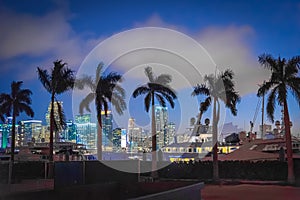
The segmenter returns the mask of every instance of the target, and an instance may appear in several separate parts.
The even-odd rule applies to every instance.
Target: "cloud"
[[[269,77],[269,71],[261,67],[257,61],[258,55],[255,55],[252,50],[253,46],[252,43],[255,42],[256,36],[255,30],[251,26],[247,25],[235,26],[237,25],[219,26],[213,26],[202,28],[195,32],[191,32],[184,27],[169,24],[162,20],[159,15],[153,13],[145,22],[135,23],[137,27],[149,26],[170,28],[184,33],[193,38],[203,46],[215,63],[220,71],[230,68],[234,71],[235,75],[236,88],[242,96],[251,93],[256,92],[258,88],[258,84],[260,84]],[[187,46],[183,46],[180,44],[181,48],[187,47],[183,50],[190,53]],[[206,66],[199,66],[202,70]]]
[[[197,40],[205,47],[217,65],[218,70],[222,70],[230,68],[234,71],[235,75],[236,86],[241,95],[244,95],[252,92],[256,92],[258,88],[258,84],[260,84],[269,77],[269,72],[261,67],[257,61],[257,55],[252,54],[250,42],[254,40],[255,35],[255,31],[249,26],[229,26],[227,27],[209,27],[202,30],[196,35]]]
[[[1,8],[0,17],[0,25],[1,29],[0,36],[0,61],[4,61],[9,62],[10,60],[24,56],[29,58],[36,59],[41,64],[46,64],[51,67],[53,61],[59,59],[63,59],[63,61],[68,63],[71,68],[76,69],[80,66],[80,64],[89,51],[98,43],[103,39],[99,38],[91,38],[86,40],[81,35],[76,33],[69,22],[69,15],[62,9],[49,12],[41,16],[36,16],[31,14],[19,13],[3,8]],[[37,65],[31,65],[27,67],[37,67]],[[28,74],[27,79],[30,79],[30,74]]]

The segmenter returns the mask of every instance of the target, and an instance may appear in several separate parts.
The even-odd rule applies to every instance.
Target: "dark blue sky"
[[[24,88],[30,88],[33,92],[33,107],[36,113],[35,118],[44,120],[44,116],[49,103],[50,95],[45,92],[37,78],[36,67],[49,68],[54,60],[62,59],[66,62],[76,71],[87,54],[101,41],[123,31],[138,27],[149,26],[166,27],[180,31],[195,39],[206,48],[218,65],[233,66],[237,64],[247,66],[257,62],[257,56],[265,52],[276,56],[291,57],[300,54],[300,1],[294,1],[177,1],[98,1],[94,0],[84,1],[46,1],[30,0],[26,1],[10,0],[0,0],[0,24],[1,28],[0,37],[0,92],[8,92],[10,84],[13,80],[24,80]],[[228,113],[225,121],[232,121],[243,128],[244,121],[248,125],[248,121],[252,120],[257,100],[254,89],[249,90],[243,94],[244,100],[238,105],[239,113],[237,117],[233,117]],[[58,97],[65,102],[64,107],[68,118],[72,118],[71,94],[70,92]],[[300,120],[299,110],[296,100],[289,99],[292,121]],[[144,116],[144,108],[136,109],[143,104],[139,101],[137,106],[130,106],[136,119],[141,112]],[[175,114],[179,110],[175,110],[170,119],[179,122]],[[253,67],[253,74],[246,73],[247,76],[258,78]],[[232,46],[223,47],[227,41],[233,42]],[[148,118],[143,116],[140,123],[145,124]],[[187,113],[188,118],[195,116],[195,113]],[[296,125],[295,132],[299,133],[300,126]],[[220,48],[216,48],[216,42],[220,42]],[[242,74],[243,69],[236,74]],[[236,66],[237,72],[240,66]],[[277,119],[280,113],[277,111]]]

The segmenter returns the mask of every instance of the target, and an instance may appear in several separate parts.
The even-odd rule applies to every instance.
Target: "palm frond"
[[[47,90],[50,94],[52,89],[51,78],[49,74],[48,74],[47,70],[43,70],[38,67],[37,69],[38,75],[38,77],[40,81],[46,90]]]
[[[289,88],[290,87],[292,94],[298,103],[300,108],[300,78],[298,77],[296,77],[294,78],[289,79],[288,84]]]
[[[166,103],[162,95],[155,93],[155,96],[159,103],[159,105],[163,106],[161,107],[166,107]]]
[[[234,75],[234,72],[230,69],[226,69],[222,74],[221,72],[221,77],[219,78],[224,79],[228,79],[232,80]]]
[[[93,80],[91,76],[83,75],[82,77],[75,80],[75,87],[81,90],[85,88],[86,87],[90,88],[92,92],[95,92],[96,88],[96,85]]]
[[[202,111],[202,113],[206,112],[211,104],[211,97],[210,96],[206,98],[205,101],[200,103],[200,111]]]
[[[289,64],[284,68],[285,72],[284,73],[285,79],[289,79],[288,78],[297,76],[298,70],[298,66],[297,68],[296,64]]]
[[[11,96],[14,100],[15,99],[20,90],[20,88],[23,83],[22,81],[18,81],[18,82],[13,81],[11,84]]]
[[[97,67],[96,70],[96,74],[95,81],[96,85],[100,80],[103,72],[104,63],[102,62],[100,62]]]
[[[156,79],[154,74],[152,70],[152,67],[149,67],[149,66],[145,68],[145,73],[150,82],[155,82],[155,78]]]
[[[149,111],[151,103],[151,99],[152,95],[150,91],[146,96],[144,100],[145,108],[146,112],[150,112]]]
[[[268,119],[269,119],[273,122],[274,122],[274,118],[275,102],[276,96],[278,91],[278,87],[275,87],[271,92],[268,97],[267,105],[266,112],[267,110],[267,115]]]
[[[172,79],[172,76],[167,74],[162,74],[158,76],[154,82],[160,84],[165,85],[169,85],[167,84],[171,83]]]
[[[22,112],[25,112],[26,114],[27,115],[31,117],[31,118],[34,117],[34,112],[30,106],[26,103],[19,102],[15,107],[15,110],[16,116],[20,116],[18,115]]]
[[[79,111],[80,115],[82,115],[84,111],[84,109],[88,111],[89,112],[91,112],[91,110],[89,106],[89,105],[95,98],[95,93],[89,93],[80,103],[79,107]]]
[[[258,62],[263,66],[268,69],[272,70],[276,70],[277,66],[276,60],[269,54],[263,54],[258,57]]]
[[[209,96],[210,94],[210,92],[208,88],[205,84],[197,84],[197,86],[195,86],[193,91],[191,95],[194,96],[203,94],[201,95],[204,95]]]
[[[170,95],[164,91],[158,91],[155,93],[158,93],[162,95],[169,103],[171,106],[171,108],[174,108],[175,104],[174,99],[176,98],[174,98]]]
[[[105,81],[107,82],[116,84],[117,82],[121,80],[122,76],[116,72],[111,72],[105,77]]]
[[[260,97],[266,94],[269,89],[270,91],[270,87],[271,89],[275,84],[274,82],[268,81],[269,82],[264,82],[260,87],[258,90],[257,95],[259,97]]]
[[[296,56],[292,57],[292,58],[288,60],[287,65],[288,66],[296,66],[300,71],[300,56]]]
[[[31,100],[30,95],[32,95],[32,94],[31,90],[27,89],[22,89],[24,90],[20,90],[16,97],[16,100],[17,98],[19,102],[25,102],[30,105],[32,101]]]
[[[59,101],[56,101],[57,109],[58,107],[58,112],[59,122],[57,122],[57,126],[59,129],[57,130],[61,130],[65,129],[66,125],[66,119],[64,111],[61,104],[60,105]]]
[[[148,93],[152,90],[148,87],[144,86],[139,86],[141,87],[136,88],[133,93],[133,97],[136,98],[136,97],[141,95],[144,94]]]
[[[283,83],[282,83],[277,86],[278,90],[277,101],[278,99],[279,104],[283,105],[284,101],[287,99],[287,88],[285,84]]]
[[[71,69],[67,68],[63,68],[61,71],[61,73],[56,77],[55,78],[55,89],[57,94],[60,94],[65,92],[73,88],[74,87],[75,79],[74,73]]]
[[[111,99],[111,102],[118,114],[123,114],[123,111],[126,110],[127,106],[126,105],[126,101],[125,103],[124,96],[122,94],[115,92],[114,91]]]

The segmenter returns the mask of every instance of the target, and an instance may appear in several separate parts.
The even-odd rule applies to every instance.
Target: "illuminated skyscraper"
[[[25,146],[29,144],[29,143],[42,142],[43,135],[42,132],[42,121],[40,120],[28,120],[24,121],[20,121],[21,129],[18,139],[17,139],[20,146]]]
[[[102,124],[102,145],[105,147],[112,147],[112,129],[113,117],[111,111],[107,111],[107,115],[106,116],[104,111],[101,112]]]
[[[159,132],[163,132],[167,125],[168,121],[168,111],[167,107],[164,107],[156,105],[155,108],[155,115],[156,127],[156,131]]]
[[[0,148],[7,148],[11,146],[11,140],[12,122],[12,117],[8,117],[5,122],[4,124],[0,124]],[[19,146],[18,141],[19,129],[19,125],[16,124],[16,136],[15,145],[18,146]]]
[[[61,136],[61,140],[65,142],[71,142],[76,143],[77,141],[77,128],[76,124],[74,124],[71,120],[66,123],[66,127],[62,132],[60,136]]]
[[[168,112],[167,107],[164,107],[156,105],[155,108],[155,113],[156,131],[157,143],[157,147],[160,148],[166,145],[167,143],[167,130],[168,116]]]
[[[143,141],[145,137],[143,135],[144,132],[142,128],[140,127],[136,127],[135,123],[135,119],[133,118],[129,118],[128,123],[127,141],[128,145],[128,149],[131,151],[137,151],[143,148]]]
[[[112,138],[113,148],[116,152],[116,150],[120,150],[121,148],[121,138],[122,132],[121,128],[118,128],[114,129],[112,133]]]
[[[91,123],[91,116],[90,114],[87,114],[83,115],[76,115],[75,118],[75,125],[77,129],[77,135],[76,142],[80,144],[84,144],[85,145],[87,149],[94,150],[96,150],[97,144],[96,146],[97,138],[97,132],[96,125],[95,123]]]
[[[165,140],[166,144],[165,142],[165,145],[169,145],[173,143],[175,143],[175,138],[176,128],[175,123],[171,122],[169,122],[167,126],[167,134]]]
[[[128,148],[131,150],[133,145],[132,146],[133,140],[133,130],[135,126],[135,122],[134,118],[129,118],[128,122],[127,137]]]

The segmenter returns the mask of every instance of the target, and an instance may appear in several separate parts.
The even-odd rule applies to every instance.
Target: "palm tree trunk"
[[[285,128],[286,146],[287,152],[288,170],[288,183],[293,184],[295,181],[294,170],[293,159],[292,144],[290,128],[290,121],[288,109],[287,102],[285,98],[284,103],[284,124]]]
[[[157,144],[156,131],[155,114],[154,96],[154,93],[152,93],[152,117],[151,121],[152,139],[152,176],[153,178],[157,178],[158,174],[157,176],[157,158],[156,154],[157,148],[156,150]]]
[[[50,118],[50,134],[49,149],[49,161],[52,162],[53,162],[53,140],[54,124],[54,119],[55,121],[54,116],[54,93],[52,93],[51,98],[51,103]]]
[[[196,125],[202,124],[201,123],[201,121],[203,113],[201,110],[198,115]]]
[[[53,156],[53,148],[54,150],[53,144],[53,140],[54,124],[54,97],[55,97],[53,92],[51,95],[51,102],[50,119],[50,127],[49,150],[49,156],[48,173],[48,178],[53,178],[54,171]]]
[[[14,158],[15,144],[15,133],[16,135],[15,131],[16,133],[15,128],[15,124],[16,120],[15,109],[13,108],[12,124],[11,140],[11,161],[14,162]]]
[[[9,184],[11,184],[13,176],[13,171],[14,159],[15,143],[15,124],[16,118],[15,109],[13,105],[13,109],[12,124],[11,141],[11,159],[9,165],[8,183]]]
[[[218,123],[217,118],[216,106],[217,101],[215,97],[214,99],[213,112],[213,128],[212,133],[213,131],[213,142],[212,140],[213,146],[213,180],[216,181],[219,179],[218,161],[218,144],[217,137],[218,133],[217,126]]]
[[[102,160],[102,123],[101,110],[98,114],[97,119],[98,120],[97,127],[97,154],[98,160]]]

